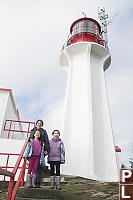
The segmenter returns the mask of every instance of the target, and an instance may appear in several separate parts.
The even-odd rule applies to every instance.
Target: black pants
[[[56,176],[60,176],[60,161],[51,161],[49,162],[50,164],[50,175],[53,176],[54,176],[55,172],[55,166],[56,168]]]

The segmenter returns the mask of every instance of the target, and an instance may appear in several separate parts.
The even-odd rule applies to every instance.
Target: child
[[[44,149],[44,143],[41,143],[40,140],[40,132],[38,130],[34,133],[33,138],[35,139],[29,139],[29,142],[27,144],[25,151],[24,150],[23,158],[27,158],[29,160],[29,164],[26,180],[26,187],[36,187],[36,179],[37,169],[40,161],[40,165],[44,167],[45,166]],[[32,185],[31,182],[31,173],[33,170],[32,181]]]
[[[50,165],[50,170],[51,188],[49,189],[54,189],[55,187],[55,178],[54,174],[55,170],[55,165],[56,167],[56,189],[61,190],[60,184],[61,180],[60,173],[60,164],[66,163],[65,162],[65,152],[64,145],[61,139],[59,138],[60,134],[59,130],[54,130],[52,134],[53,137],[51,141],[50,139],[50,152],[48,156],[48,162]]]

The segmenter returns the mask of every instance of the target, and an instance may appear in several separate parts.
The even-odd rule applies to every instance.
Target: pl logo
[[[133,200],[133,170],[132,168],[128,169],[126,168],[124,168],[120,170],[120,182],[119,186],[120,198],[119,200]]]

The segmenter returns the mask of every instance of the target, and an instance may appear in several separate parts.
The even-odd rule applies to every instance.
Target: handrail
[[[10,180],[8,190],[7,200],[14,200],[18,189],[18,187],[20,183],[20,182],[22,178],[22,182],[21,184],[23,187],[23,179],[25,171],[26,162],[25,158],[20,172],[18,179],[14,188],[14,189],[13,191],[14,178],[19,167],[19,165],[22,159],[24,151],[28,142],[29,138],[28,136],[24,144],[18,159],[12,172],[14,175],[14,177],[11,177]]]
[[[24,159],[24,162],[19,175],[18,179],[14,188],[14,191],[12,193],[12,198],[10,199],[14,200],[16,196],[17,191],[22,177],[24,177],[25,172],[24,174],[25,170],[26,162],[26,159]],[[22,179],[21,186],[22,188],[23,184],[22,182],[24,181]]]
[[[14,173],[4,169],[0,168],[0,175],[8,176],[14,178],[15,174]]]
[[[10,133],[13,132],[27,133],[27,138],[30,131],[31,127],[30,126],[31,124],[34,125],[35,128],[35,122],[24,121],[12,120],[6,120],[4,126],[3,130],[6,131],[8,131],[8,138],[9,140]],[[13,130],[12,125],[14,122],[17,123],[19,123],[20,129],[16,130],[15,127]],[[24,123],[28,125],[28,126],[27,130],[22,130],[22,124]],[[8,126],[10,127],[8,128],[6,128],[7,122],[9,122]]]
[[[9,163],[10,156],[18,156],[21,154],[7,153],[0,153],[0,157],[2,155],[7,156],[7,158],[6,165],[4,166],[1,165],[0,168],[7,170],[8,169],[12,168],[13,170],[14,166],[9,166],[8,162]],[[4,175],[4,177],[3,181],[5,181],[5,175],[3,174],[0,175]],[[21,168],[20,166],[19,168]]]
[[[72,44],[71,41],[73,38],[78,36],[80,35],[84,36],[82,35],[92,35],[96,38],[98,38],[96,39],[100,42],[98,43],[103,46],[107,49],[108,49],[107,44],[107,43],[102,37],[100,34],[92,30],[96,30],[92,28],[91,30],[85,31],[81,31],[70,34],[69,35],[66,42],[65,43],[62,47],[62,51],[61,49],[62,52],[66,46],[67,47]]]

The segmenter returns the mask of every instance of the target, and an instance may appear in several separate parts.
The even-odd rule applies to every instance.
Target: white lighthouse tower
[[[107,94],[105,83],[104,72],[109,66],[111,61],[111,58],[106,41],[103,38],[101,32],[102,32],[100,24],[95,19],[85,17],[77,20],[71,25],[70,32],[71,35],[69,40],[67,41],[67,45],[63,48],[60,60],[61,67],[68,72],[68,77],[66,97],[65,102],[65,106],[63,134],[63,138],[66,150],[66,164],[62,168],[64,174],[80,176],[82,177],[104,181],[118,181],[118,176],[116,158],[115,149],[112,132],[109,112]]]

